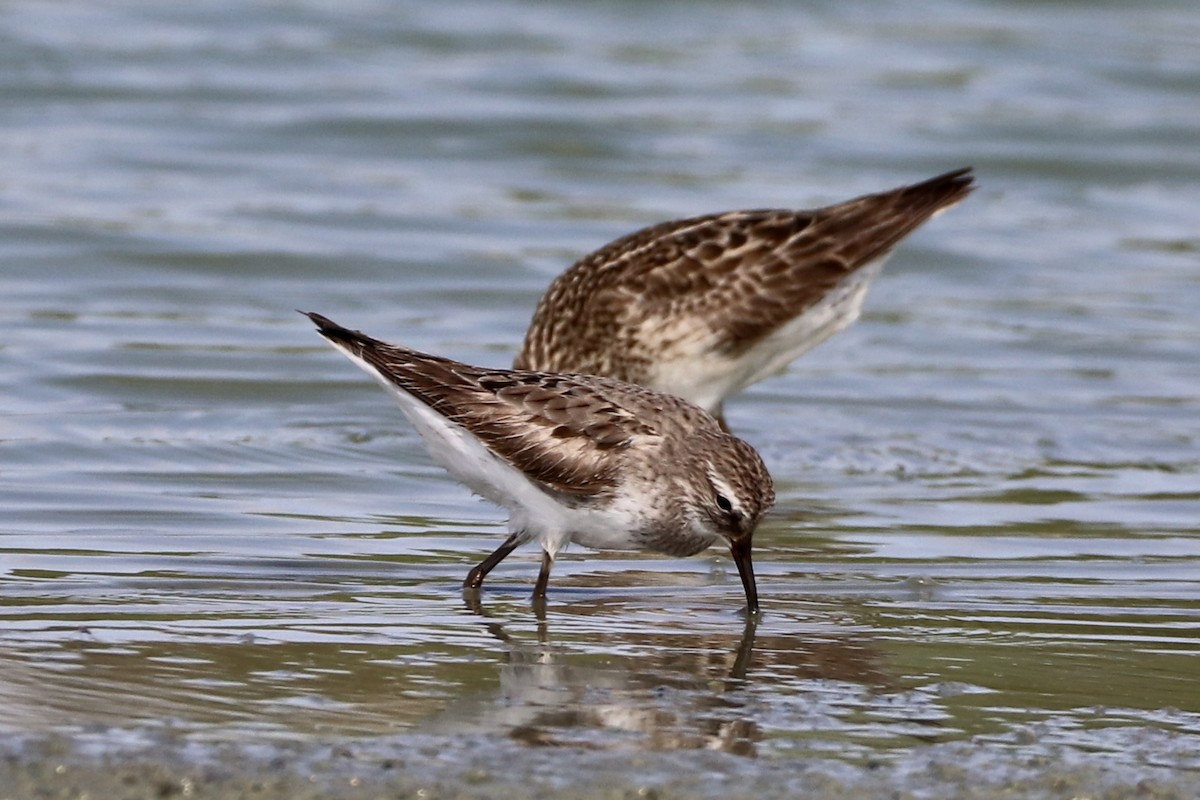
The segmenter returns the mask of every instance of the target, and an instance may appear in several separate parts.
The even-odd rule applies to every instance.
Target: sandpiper
[[[750,546],[757,523],[774,502],[773,482],[758,453],[746,443],[722,431],[712,416],[683,399],[612,379],[587,375],[477,367],[380,341],[341,326],[316,313],[305,312],[322,336],[386,388],[424,441],[432,458],[475,492],[510,511],[508,538],[467,575],[463,589],[478,590],[488,572],[520,545],[537,541],[544,553],[533,596],[543,601],[555,554],[569,541],[594,549],[638,549],[678,556],[693,555],[720,541],[728,546],[743,583],[749,613],[758,612],[758,602]]]
[[[972,189],[971,169],[965,167],[919,183],[813,210],[764,210],[736,211],[661,223],[626,236],[581,259],[554,280],[538,305],[514,367],[521,369],[599,374],[680,396],[713,413],[724,429],[723,402],[729,396],[776,372],[858,318],[868,287],[896,245],[924,222],[961,201]]]

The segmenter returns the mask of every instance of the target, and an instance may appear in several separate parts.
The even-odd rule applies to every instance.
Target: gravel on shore
[[[752,758],[705,751],[648,752],[633,750],[593,750],[577,746],[529,746],[505,738],[404,735],[357,742],[245,743],[204,742],[162,734],[94,731],[82,735],[10,736],[0,742],[0,800],[158,800],[180,798],[312,800],[334,798],[419,798],[423,800],[488,797],[585,799],[666,798],[888,798],[892,800],[981,800],[1059,798],[1190,800],[1200,796],[1200,772],[1191,765],[1137,763],[1124,754],[1083,752],[1066,748],[1033,753],[1027,748],[965,742],[917,747],[895,752],[890,758],[867,764],[776,754]]]

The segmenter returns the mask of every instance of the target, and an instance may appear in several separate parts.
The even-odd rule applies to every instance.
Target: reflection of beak
[[[753,615],[759,613],[759,607],[751,554],[751,541],[750,537],[730,541],[731,555],[738,569],[747,599],[747,614]]]

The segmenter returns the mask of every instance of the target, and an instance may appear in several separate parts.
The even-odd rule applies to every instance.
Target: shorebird
[[[720,541],[727,545],[740,574],[750,614],[759,610],[750,549],[755,528],[775,500],[772,480],[758,453],[746,443],[722,431],[710,414],[678,397],[607,378],[587,375],[477,367],[383,342],[341,326],[316,313],[305,312],[325,339],[384,386],[422,438],[431,457],[476,493],[509,510],[509,535],[502,545],[467,574],[463,589],[478,590],[489,572],[522,543],[537,542],[544,551],[533,597],[543,602],[554,557],[569,541],[594,549],[646,549],[674,556],[691,556]]]
[[[773,209],[728,212],[667,222],[632,233],[581,259],[554,280],[539,302],[514,367],[521,369],[575,372],[605,376],[684,397],[714,415],[724,429],[724,399],[773,374],[858,318],[869,286],[896,245],[927,220],[961,201],[973,188],[970,168],[963,168],[918,183],[812,210]]]

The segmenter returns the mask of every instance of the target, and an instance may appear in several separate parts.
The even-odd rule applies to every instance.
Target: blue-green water
[[[207,742],[312,742],[430,734],[582,749],[720,749],[769,764],[796,758],[901,762],[945,742],[1028,755],[1094,753],[1188,777],[1200,764],[1200,104],[1200,8],[1189,3],[681,3],[225,3],[9,3],[0,8],[0,562],[0,733],[128,736],[155,729]],[[648,222],[741,207],[820,205],[970,164],[981,189],[909,240],[884,270],[859,324],[729,404],[730,426],[761,450],[778,483],[779,505],[756,536],[763,623],[743,632],[736,574],[719,552],[691,560],[571,551],[557,565],[544,621],[527,606],[538,554],[522,551],[497,569],[478,609],[465,606],[457,588],[467,569],[498,544],[504,518],[433,467],[390,399],[319,340],[294,308],[313,309],[386,339],[479,364],[508,365],[541,290],[576,257]]]

